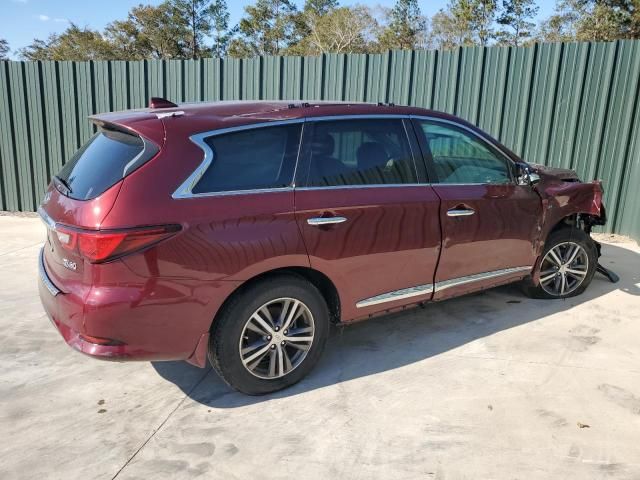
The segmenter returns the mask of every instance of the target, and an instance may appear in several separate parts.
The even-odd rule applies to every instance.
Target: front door
[[[343,321],[364,317],[372,313],[431,298],[433,277],[440,246],[439,200],[433,189],[425,183],[424,175],[417,170],[412,151],[419,151],[414,137],[408,138],[406,126],[411,129],[410,123],[399,118],[351,118],[343,120],[308,120],[305,126],[302,160],[299,167],[295,192],[296,216],[310,259],[311,267],[323,273],[333,281],[339,291]]]
[[[414,124],[427,160],[435,191],[441,200],[440,214],[443,236],[443,248],[435,278],[435,300],[441,299],[523,277],[530,272],[536,258],[535,244],[540,232],[541,198],[531,187],[516,184],[513,174],[513,163],[494,146],[466,127],[437,119],[429,120],[415,120]]]

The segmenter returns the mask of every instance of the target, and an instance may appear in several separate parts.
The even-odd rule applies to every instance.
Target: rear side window
[[[158,152],[157,148],[149,143],[145,143],[140,136],[130,133],[101,127],[95,135],[82,147],[75,154],[54,179],[59,189],[61,183],[65,194],[72,198],[80,200],[88,200],[98,196],[134,170]]]
[[[291,185],[299,147],[301,126],[297,124],[250,129],[208,137],[205,142],[213,152],[212,162],[191,192],[195,194],[286,187]]]
[[[310,162],[307,186],[377,185],[417,183],[417,176],[405,131],[401,120],[372,119],[350,120],[315,121],[310,146]]]

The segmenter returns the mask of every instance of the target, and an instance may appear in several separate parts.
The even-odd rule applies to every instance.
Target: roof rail
[[[151,97],[149,101],[149,108],[174,108],[178,107],[178,105],[164,98],[160,97]]]

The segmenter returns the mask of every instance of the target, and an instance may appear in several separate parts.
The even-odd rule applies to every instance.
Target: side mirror
[[[517,173],[516,180],[518,185],[525,186],[533,186],[541,181],[541,177],[536,173],[531,171],[529,165],[522,163],[517,163]]]

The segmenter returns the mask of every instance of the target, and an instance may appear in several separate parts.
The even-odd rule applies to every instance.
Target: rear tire
[[[305,279],[292,275],[278,275],[263,280],[249,287],[231,299],[215,321],[210,339],[208,356],[211,364],[222,379],[233,388],[248,395],[261,395],[277,391],[295,384],[310,372],[320,357],[326,342],[329,330],[329,312],[326,302],[316,287]]]
[[[590,284],[596,272],[598,257],[596,245],[589,235],[582,230],[567,228],[563,228],[551,233],[546,241],[542,256],[542,260],[538,266],[539,276],[539,282],[535,284],[532,276],[523,281],[523,292],[532,298],[547,299],[561,299],[580,295]]]

